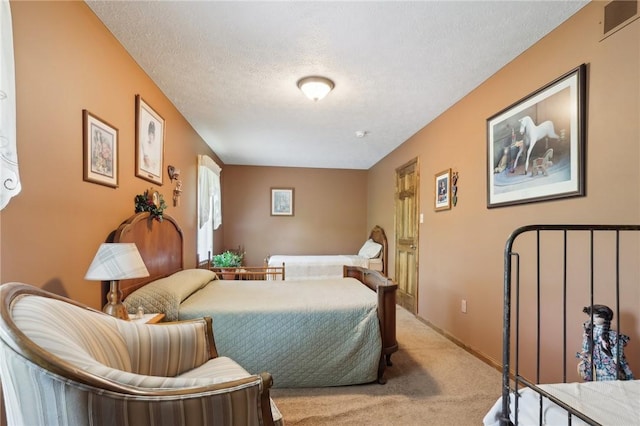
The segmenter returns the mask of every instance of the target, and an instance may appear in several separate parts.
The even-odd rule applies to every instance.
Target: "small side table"
[[[155,324],[163,320],[166,314],[162,313],[150,313],[149,314],[145,314],[141,317],[143,318],[138,318],[134,315],[136,314],[130,315],[130,321],[138,323],[147,324]]]

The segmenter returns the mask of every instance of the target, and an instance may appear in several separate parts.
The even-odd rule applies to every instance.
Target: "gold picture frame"
[[[118,133],[118,129],[85,109],[83,112],[83,180],[94,183],[114,188],[118,188],[118,174],[119,170],[118,161],[118,152],[119,146]]]
[[[164,169],[163,165],[164,147],[165,121],[152,107],[148,105],[140,95],[136,95],[136,176],[158,185],[163,185],[163,173]]]
[[[294,216],[294,188],[271,188],[271,216]]]
[[[435,175],[435,185],[434,210],[439,211],[451,209],[451,168],[443,170]]]

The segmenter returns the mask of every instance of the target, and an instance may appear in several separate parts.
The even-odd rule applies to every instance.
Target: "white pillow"
[[[358,255],[369,259],[378,257],[382,248],[382,245],[373,241],[374,240],[368,239],[364,244],[359,251]]]

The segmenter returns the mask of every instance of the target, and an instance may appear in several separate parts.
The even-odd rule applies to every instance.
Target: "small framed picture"
[[[294,188],[271,188],[271,216],[294,216]]]
[[[451,184],[451,169],[447,169],[441,172],[440,172],[435,175],[435,205],[434,207],[435,211],[447,210],[451,208],[451,198],[450,194]]]
[[[163,184],[163,163],[165,122],[163,118],[144,101],[140,95],[136,95],[136,176],[159,185]]]
[[[83,110],[83,177],[84,181],[100,184],[114,188],[118,188],[118,129],[86,110]]]

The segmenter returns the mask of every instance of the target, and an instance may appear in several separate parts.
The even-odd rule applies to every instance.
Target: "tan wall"
[[[222,172],[224,248],[245,247],[247,265],[260,265],[268,254],[356,254],[368,236],[367,222],[367,171],[359,170],[321,169],[273,167],[232,166],[226,165]],[[294,187],[294,216],[270,216],[270,191],[272,187],[281,188]],[[216,247],[215,252],[221,251],[221,247]]]
[[[84,276],[98,246],[121,222],[134,213],[134,197],[153,185],[135,176],[135,95],[140,94],[166,121],[165,148],[165,167],[171,164],[181,169],[184,189],[180,207],[171,206],[172,189],[165,174],[163,187],[156,186],[170,206],[165,212],[177,220],[185,235],[185,264],[195,266],[196,154],[212,154],[210,149],[92,12],[84,2],[11,2],[13,20],[17,99],[17,145],[23,191],[1,212],[1,282],[22,281],[65,295],[95,307],[101,306],[99,283],[84,280]],[[82,109],[86,109],[119,128],[119,187],[115,189],[83,181]]]
[[[420,205],[425,218],[420,230],[419,315],[441,328],[474,349],[497,361],[501,359],[503,249],[506,239],[512,230],[522,225],[534,223],[640,223],[639,124],[640,120],[640,20],[603,41],[599,42],[602,2],[592,2],[560,27],[524,53],[370,169],[368,223],[380,222],[388,228],[393,222],[393,187],[394,169],[414,157],[419,157],[421,178]],[[486,208],[486,119],[582,63],[588,63],[586,197],[568,199],[492,209]],[[433,212],[434,174],[449,167],[460,172],[458,206],[449,211]],[[464,315],[460,310],[461,298],[468,301],[468,312]],[[394,271],[393,259],[389,259],[392,276]]]

